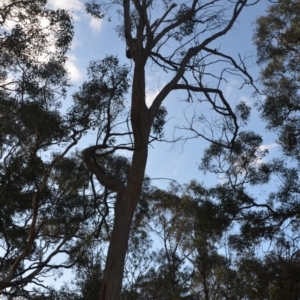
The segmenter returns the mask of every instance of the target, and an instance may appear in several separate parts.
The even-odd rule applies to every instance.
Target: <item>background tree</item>
[[[167,191],[155,190],[148,197],[149,207],[148,228],[147,232],[156,242],[150,250],[146,260],[148,262],[148,257],[152,258],[145,272],[136,278],[130,289],[130,294],[125,285],[121,299],[223,299],[238,299],[244,295],[243,289],[240,285],[241,281],[230,257],[219,254],[218,250],[224,247],[224,239],[231,222],[227,208],[220,202],[215,200],[213,196],[214,190],[206,189],[197,182],[192,182],[183,189],[173,186]],[[140,264],[143,259],[144,254],[139,261]]]
[[[278,144],[282,150],[282,156],[268,161],[266,155],[268,151],[262,145],[262,137],[252,132],[239,132],[232,152],[213,144],[206,152],[201,167],[204,170],[223,175],[223,184],[216,187],[217,196],[224,201],[230,196],[234,204],[234,212],[233,219],[239,227],[240,231],[229,237],[231,247],[238,252],[237,265],[240,278],[245,282],[245,291],[250,299],[282,299],[286,297],[297,300],[298,284],[290,278],[297,268],[299,242],[298,238],[299,234],[299,149],[298,144],[299,118],[298,114],[299,99],[297,81],[299,77],[299,44],[299,1],[279,1],[268,8],[267,15],[258,18],[254,38],[258,54],[258,63],[262,64],[261,81],[265,97],[258,104],[262,117],[267,123],[267,128],[274,131],[278,134]],[[266,183],[276,185],[266,198],[251,189]],[[269,251],[265,256],[261,250],[267,242]],[[284,288],[282,279],[287,281]]]
[[[55,234],[46,243],[36,243],[36,236],[50,235],[55,232],[54,224],[51,220],[51,214],[48,210],[49,204],[49,198],[55,197],[53,204],[63,198],[70,198],[70,191],[64,191],[62,182],[56,182],[57,186],[62,188],[53,194],[47,186],[48,180],[54,182],[53,170],[58,175],[61,170],[58,164],[64,156],[78,141],[80,132],[71,136],[71,130],[62,118],[58,110],[59,98],[64,96],[67,83],[67,74],[63,66],[65,59],[65,54],[69,47],[73,34],[71,19],[65,11],[51,11],[45,8],[45,1],[30,1],[24,2],[1,3],[1,38],[0,42],[1,54],[1,86],[0,90],[1,130],[1,233],[4,253],[1,259],[1,290],[10,287],[14,292],[15,297],[25,284],[32,281],[35,275],[42,273],[44,269],[51,265],[50,260],[54,254],[66,251],[61,249],[65,244],[67,239],[53,241]],[[76,179],[76,171],[80,174],[81,180],[74,181],[74,193],[85,184],[84,166],[76,163],[72,159],[65,163],[74,166],[74,174]],[[51,145],[64,144],[65,148],[61,153],[57,153],[47,162],[43,161],[40,155],[40,151],[47,151]],[[56,249],[49,255],[45,253],[50,244],[56,245]],[[49,48],[50,43],[55,44],[55,51],[51,52]],[[40,19],[44,19],[48,26],[42,27]],[[6,24],[13,20],[13,28],[8,28]],[[40,216],[38,210],[42,207]]]
[[[286,0],[270,5],[266,15],[258,18],[254,37],[254,41],[257,48],[258,62],[262,67],[261,76],[262,92],[266,97],[257,103],[262,117],[267,123],[267,129],[275,131],[278,135],[277,142],[283,153],[282,157],[274,159],[266,163],[262,161],[263,149],[261,145],[262,141],[258,136],[248,134],[247,141],[244,137],[241,145],[237,144],[236,150],[241,154],[236,158],[227,152],[225,160],[229,162],[228,166],[234,166],[227,174],[231,173],[229,181],[235,184],[240,196],[248,206],[255,207],[258,211],[251,210],[244,213],[244,220],[248,220],[243,226],[243,233],[250,238],[263,236],[268,239],[278,235],[276,239],[280,237],[282,233],[291,230],[288,234],[292,236],[297,236],[299,201],[299,151],[298,147],[299,115],[299,94],[297,84],[299,73],[299,40],[299,16],[300,2]],[[273,190],[266,199],[254,197],[245,189],[245,182],[253,186],[269,182],[276,182],[277,182],[277,190]],[[243,169],[244,175],[239,171]],[[240,181],[236,180],[239,175]]]
[[[268,201],[274,205],[279,206],[274,217],[277,221],[283,225],[290,221],[291,228],[295,229],[298,223],[297,215],[299,211],[299,150],[299,105],[300,101],[299,96],[299,88],[297,84],[300,72],[299,65],[299,27],[300,21],[299,17],[300,7],[300,1],[286,1],[279,2],[270,6],[266,16],[258,17],[254,40],[257,48],[258,58],[258,63],[262,65],[261,78],[261,82],[263,85],[263,92],[266,98],[258,104],[262,117],[267,123],[267,128],[274,131],[278,134],[278,138],[277,142],[283,152],[283,158],[277,159],[270,164],[269,171],[280,179],[281,183],[277,191],[271,194]]]
[[[300,51],[299,34],[299,21],[300,1],[296,0],[285,0],[269,6],[266,16],[262,16],[257,19],[257,25],[254,37],[254,41],[257,48],[258,61],[263,67],[261,74],[261,80],[266,98],[259,106],[263,118],[267,123],[268,129],[277,131],[279,135],[278,142],[288,156],[292,156],[299,160],[299,141],[300,137],[299,118],[299,88],[297,83],[299,79],[299,55]]]
[[[73,25],[69,13],[63,10],[52,11],[46,7],[46,1],[31,0],[2,2],[0,6],[0,118],[1,128],[0,137],[1,143],[0,164],[0,237],[1,241],[0,274],[0,292],[9,298],[30,297],[30,292],[25,288],[30,282],[45,288],[42,278],[63,268],[70,268],[83,259],[84,253],[95,238],[99,238],[99,226],[107,211],[109,201],[114,201],[112,192],[93,184],[92,179],[79,154],[71,151],[85,133],[93,127],[101,128],[102,117],[110,109],[108,105],[109,101],[115,100],[114,109],[110,121],[111,126],[123,107],[122,97],[127,87],[126,68],[119,66],[116,58],[108,57],[101,62],[91,64],[91,70],[104,66],[115,73],[108,80],[107,73],[102,73],[102,85],[96,87],[91,84],[82,88],[83,93],[86,89],[93,90],[94,98],[89,98],[85,102],[79,97],[80,93],[75,95],[73,104],[65,114],[60,109],[62,100],[65,96],[69,84],[65,68],[66,54],[73,37]],[[115,166],[122,165],[124,161],[117,157],[105,157],[113,173]],[[110,230],[109,218],[106,218],[105,229]],[[123,176],[121,167],[114,176]],[[58,262],[53,261],[57,255],[63,258]]]

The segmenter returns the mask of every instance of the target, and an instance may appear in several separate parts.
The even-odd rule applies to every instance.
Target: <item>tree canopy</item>
[[[233,28],[242,12],[258,2],[254,0],[216,1],[100,1],[86,1],[85,10],[94,18],[110,22],[109,12],[114,11],[119,17],[115,23],[116,35],[124,44],[131,66],[124,64],[115,56],[96,57],[88,66],[86,80],[76,90],[69,78],[66,64],[74,33],[72,14],[68,10],[50,8],[46,0],[5,0],[0,6],[0,292],[2,299],[84,300],[133,299],[298,299],[300,294],[299,277],[299,132],[298,101],[300,0],[282,0],[270,5],[265,15],[257,19],[253,40],[257,50],[257,62],[262,68],[260,79],[257,84],[247,69],[247,61],[223,51],[216,43]],[[222,180],[214,187],[196,180],[181,185],[173,181],[167,189],[157,188],[145,173],[149,147],[156,147],[158,143],[186,143],[190,139],[198,139],[207,145],[199,165],[200,171],[221,176]],[[233,105],[222,89],[223,83],[235,75],[243,86],[250,86],[258,97],[257,108],[268,129],[278,133],[277,143],[282,151],[280,157],[268,159],[268,151],[263,145],[263,136],[251,128],[250,108],[244,100]],[[165,103],[173,96],[172,106],[178,101],[174,95],[179,92],[185,97],[183,102],[188,106],[192,104],[210,111],[209,115],[195,113],[188,116],[183,113],[185,133],[181,136],[164,136],[169,108]],[[146,101],[147,75],[154,67],[168,76],[150,104]],[[58,288],[48,285],[47,278],[57,277],[69,268],[75,275],[74,280]],[[270,185],[275,188],[266,196],[257,194],[255,188]]]

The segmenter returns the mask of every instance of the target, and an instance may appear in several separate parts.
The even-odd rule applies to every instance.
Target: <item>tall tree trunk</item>
[[[150,114],[145,101],[145,84],[144,63],[135,65],[132,92],[131,115],[131,120],[134,138],[134,149],[130,171],[128,178],[127,185],[122,195],[117,195],[117,199],[115,205],[115,210],[114,225],[109,246],[104,273],[100,295],[100,300],[119,300],[122,284],[125,259],[127,250],[130,231],[133,216],[140,197],[147,160],[148,150],[148,140],[151,127]]]
[[[114,225],[109,246],[103,280],[102,279],[102,284],[100,298],[101,300],[116,299],[120,299],[120,293],[122,285],[124,263],[127,249],[130,230],[134,209],[129,209],[130,205],[130,199],[123,197],[115,207],[115,214]]]
[[[135,154],[133,160],[131,169],[134,171],[126,188],[122,197],[118,197],[115,206],[115,211],[114,224],[108,251],[100,295],[100,300],[119,300],[122,283],[125,258],[127,250],[130,231],[133,215],[137,205],[140,196],[147,158],[147,148],[141,153]]]

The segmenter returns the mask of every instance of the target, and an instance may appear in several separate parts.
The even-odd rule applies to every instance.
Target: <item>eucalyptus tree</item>
[[[156,139],[155,133],[163,127],[166,111],[163,106],[164,100],[178,91],[185,91],[187,102],[196,101],[200,103],[205,101],[212,109],[215,114],[215,123],[210,124],[211,136],[206,135],[194,125],[199,123],[190,120],[190,130],[195,133],[195,137],[202,137],[207,140],[227,148],[231,148],[237,135],[239,124],[237,116],[219,87],[220,82],[224,80],[228,71],[232,74],[236,74],[242,77],[245,84],[252,84],[252,79],[248,74],[244,63],[233,59],[230,55],[223,52],[215,47],[215,42],[224,35],[232,28],[243,9],[258,2],[241,0],[229,1],[158,1],[150,0],[132,1],[128,0],[120,1],[100,1],[88,1],[85,9],[95,17],[99,19],[104,18],[107,11],[115,7],[120,16],[121,24],[116,27],[127,48],[127,57],[133,60],[132,81],[130,89],[131,98],[127,132],[122,132],[122,137],[128,137],[127,142],[121,143],[115,139],[117,132],[108,125],[97,141],[97,144],[84,150],[83,157],[88,169],[92,171],[103,186],[116,192],[116,198],[114,214],[114,225],[110,241],[103,278],[100,299],[119,299],[121,289],[124,264],[132,219],[139,200],[147,161],[149,143]],[[131,167],[125,184],[106,173],[105,168],[96,160],[117,150],[124,149],[132,151]],[[160,90],[149,108],[146,103],[146,75],[148,64],[154,64],[163,72],[167,72],[169,77],[167,82]],[[221,61],[221,70],[220,75],[211,73],[209,66],[216,64]],[[203,117],[202,121],[207,125],[209,119]]]
[[[231,227],[233,216],[230,205],[215,197],[215,189],[207,189],[196,181],[192,181],[180,189],[173,185],[168,191],[156,190],[151,196],[149,215],[151,216],[149,224],[149,231],[154,233],[159,239],[161,248],[153,256],[155,261],[149,270],[137,284],[138,290],[142,298],[159,299],[217,299],[238,297],[244,294],[238,286],[239,282],[236,271],[233,266],[230,255],[226,256],[218,252],[221,247],[224,253],[225,236]]]
[[[286,154],[299,160],[299,142],[300,138],[299,117],[300,106],[298,81],[300,72],[299,63],[300,43],[298,37],[300,20],[299,16],[300,8],[300,1],[296,0],[286,0],[270,5],[265,15],[258,18],[256,22],[256,28],[254,36],[254,41],[257,49],[258,63],[262,66],[261,77],[261,82],[263,86],[263,92],[266,97],[260,104],[261,113],[263,118],[267,123],[268,129],[277,131],[279,135],[279,143]]]
[[[62,239],[55,250],[51,253],[45,253],[51,243],[51,236],[48,242],[41,244],[36,243],[36,235],[46,235],[45,229],[55,225],[50,223],[46,226],[43,218],[39,218],[39,206],[44,202],[44,215],[51,215],[49,203],[49,190],[46,184],[55,166],[58,174],[60,171],[57,163],[71,147],[76,144],[79,134],[65,138],[68,128],[58,112],[57,107],[58,99],[64,95],[67,84],[67,73],[63,66],[65,59],[65,54],[69,47],[73,34],[71,19],[65,11],[51,11],[45,8],[45,1],[32,1],[22,2],[9,1],[1,3],[1,17],[0,66],[1,82],[0,86],[1,132],[1,238],[3,250],[1,254],[1,290],[8,291],[7,288],[17,291],[22,289],[25,284],[32,281],[35,276],[51,265],[50,260],[55,253],[61,252],[61,247],[67,242]],[[65,144],[64,152],[53,157],[49,163],[45,163],[40,155],[41,151],[46,151],[51,146],[61,142]],[[49,48],[51,42],[55,47],[55,51],[51,52]],[[44,20],[47,25],[43,26],[40,20]],[[72,166],[72,158],[68,163]],[[73,167],[80,167],[73,163]]]
[[[212,145],[205,153],[201,167],[204,170],[224,175],[222,184],[216,188],[218,197],[225,199],[234,199],[235,220],[239,224],[240,232],[230,237],[231,246],[238,251],[241,258],[239,264],[245,273],[249,274],[253,283],[251,290],[253,298],[257,297],[275,299],[279,297],[279,288],[275,279],[273,284],[263,281],[263,277],[279,276],[273,266],[279,267],[286,278],[288,286],[291,280],[285,273],[290,263],[290,258],[297,266],[299,242],[299,151],[299,55],[300,1],[286,0],[275,2],[270,6],[264,15],[257,18],[254,39],[257,50],[258,65],[262,66],[260,80],[263,96],[257,103],[262,119],[267,123],[267,129],[276,133],[278,138],[275,142],[281,151],[281,156],[267,161],[267,148],[263,146],[263,138],[254,132],[239,132],[232,152],[217,145]],[[262,241],[269,243],[269,253],[264,257],[256,257],[255,254]],[[257,193],[256,187],[264,189],[264,184],[268,184],[268,190],[273,189],[268,193]],[[283,258],[277,253],[279,243],[285,254]],[[288,253],[283,250],[286,244],[293,254],[291,258]],[[297,287],[291,293],[297,294]],[[249,281],[245,275],[245,283]]]
[[[240,216],[243,224],[242,229],[245,238],[244,242],[262,238],[271,239],[286,232],[291,235],[296,237],[298,233],[299,219],[299,161],[299,88],[298,84],[299,72],[299,42],[297,38],[299,34],[300,22],[299,14],[300,10],[300,1],[287,0],[274,3],[267,9],[266,14],[257,18],[255,31],[253,39],[257,49],[257,60],[261,68],[260,81],[262,88],[261,92],[264,96],[257,103],[262,119],[267,123],[267,129],[276,133],[279,138],[275,141],[281,151],[281,156],[266,162],[266,155],[268,151],[262,144],[263,140],[258,134],[247,132],[241,133],[234,151],[230,153],[220,149],[212,149],[206,153],[203,167],[212,171],[217,171],[225,173],[230,186],[234,186],[235,194],[239,199],[243,212]],[[266,183],[274,184],[274,188],[266,198],[251,195],[247,187],[261,185]],[[215,161],[223,161],[227,168],[221,169],[221,163],[216,166],[211,160],[213,156],[218,157]],[[246,211],[250,207],[254,209]]]
[[[110,90],[103,89],[94,90],[94,95],[103,100],[102,104],[82,104],[80,97],[74,97],[74,103],[65,114],[61,112],[60,107],[70,85],[65,67],[66,55],[73,37],[73,29],[72,20],[69,13],[63,10],[50,10],[45,0],[30,0],[26,1],[2,1],[0,5],[0,122],[1,126],[0,139],[1,143],[0,164],[0,236],[1,243],[0,260],[0,293],[10,298],[29,297],[29,291],[25,288],[30,282],[45,288],[44,278],[64,268],[70,268],[80,261],[91,240],[98,239],[100,234],[98,229],[112,193],[104,189],[94,192],[97,187],[91,185],[90,173],[81,159],[79,154],[71,151],[86,132],[95,126],[100,128],[102,119],[97,117],[106,108],[104,103],[113,98],[118,105],[122,106],[121,98],[127,81],[127,77],[116,78],[112,75],[124,72],[125,68],[120,66],[116,58],[108,57],[98,64],[115,73],[101,74]],[[110,158],[111,170],[118,162],[118,158]],[[54,261],[58,255],[62,259]]]
[[[299,238],[289,238],[283,234],[274,241],[274,247],[263,256],[248,255],[248,257],[241,257],[237,264],[237,269],[238,275],[244,288],[244,295],[249,299],[271,299],[271,300],[288,298],[289,299],[299,299]]]
[[[270,5],[265,15],[258,18],[256,22],[256,28],[254,36],[254,40],[257,50],[258,62],[262,68],[261,71],[261,81],[263,92],[265,98],[258,103],[262,118],[267,122],[267,129],[276,132],[278,138],[276,142],[282,151],[282,157],[275,160],[270,164],[269,171],[277,176],[281,182],[278,186],[277,190],[270,194],[268,201],[276,208],[275,212],[270,211],[274,222],[283,227],[288,224],[292,230],[296,235],[299,222],[298,214],[299,212],[299,197],[300,193],[299,186],[299,168],[300,158],[299,153],[300,129],[299,125],[300,111],[299,85],[298,84],[300,72],[299,65],[300,43],[298,38],[299,34],[300,22],[299,14],[300,10],[300,1],[285,0]]]

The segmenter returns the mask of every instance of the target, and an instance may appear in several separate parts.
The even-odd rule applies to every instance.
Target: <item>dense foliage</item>
[[[1,4],[0,75],[0,116],[1,130],[0,135],[1,147],[0,188],[0,236],[1,240],[0,277],[0,286],[3,294],[12,297],[22,296],[26,297],[30,294],[23,288],[30,283],[42,284],[42,278],[56,272],[62,268],[70,268],[83,259],[86,247],[94,237],[99,237],[102,217],[106,211],[111,192],[97,186],[90,188],[92,179],[79,154],[75,150],[75,146],[89,129],[102,126],[111,100],[115,101],[110,117],[112,127],[116,117],[124,107],[122,96],[128,86],[125,67],[120,67],[116,57],[107,57],[101,62],[93,62],[90,67],[90,79],[74,97],[74,103],[64,114],[61,109],[61,101],[65,98],[67,89],[70,85],[65,68],[66,54],[73,37],[73,26],[69,12],[62,10],[53,11],[46,7],[46,1],[33,0],[31,1],[15,1]],[[125,168],[124,158],[110,157],[108,163],[112,172],[123,173],[120,168],[116,169],[118,164]],[[85,93],[92,93],[94,98],[84,98]],[[59,262],[52,260],[59,255],[61,258]],[[109,228],[109,218],[106,218],[106,227]]]

